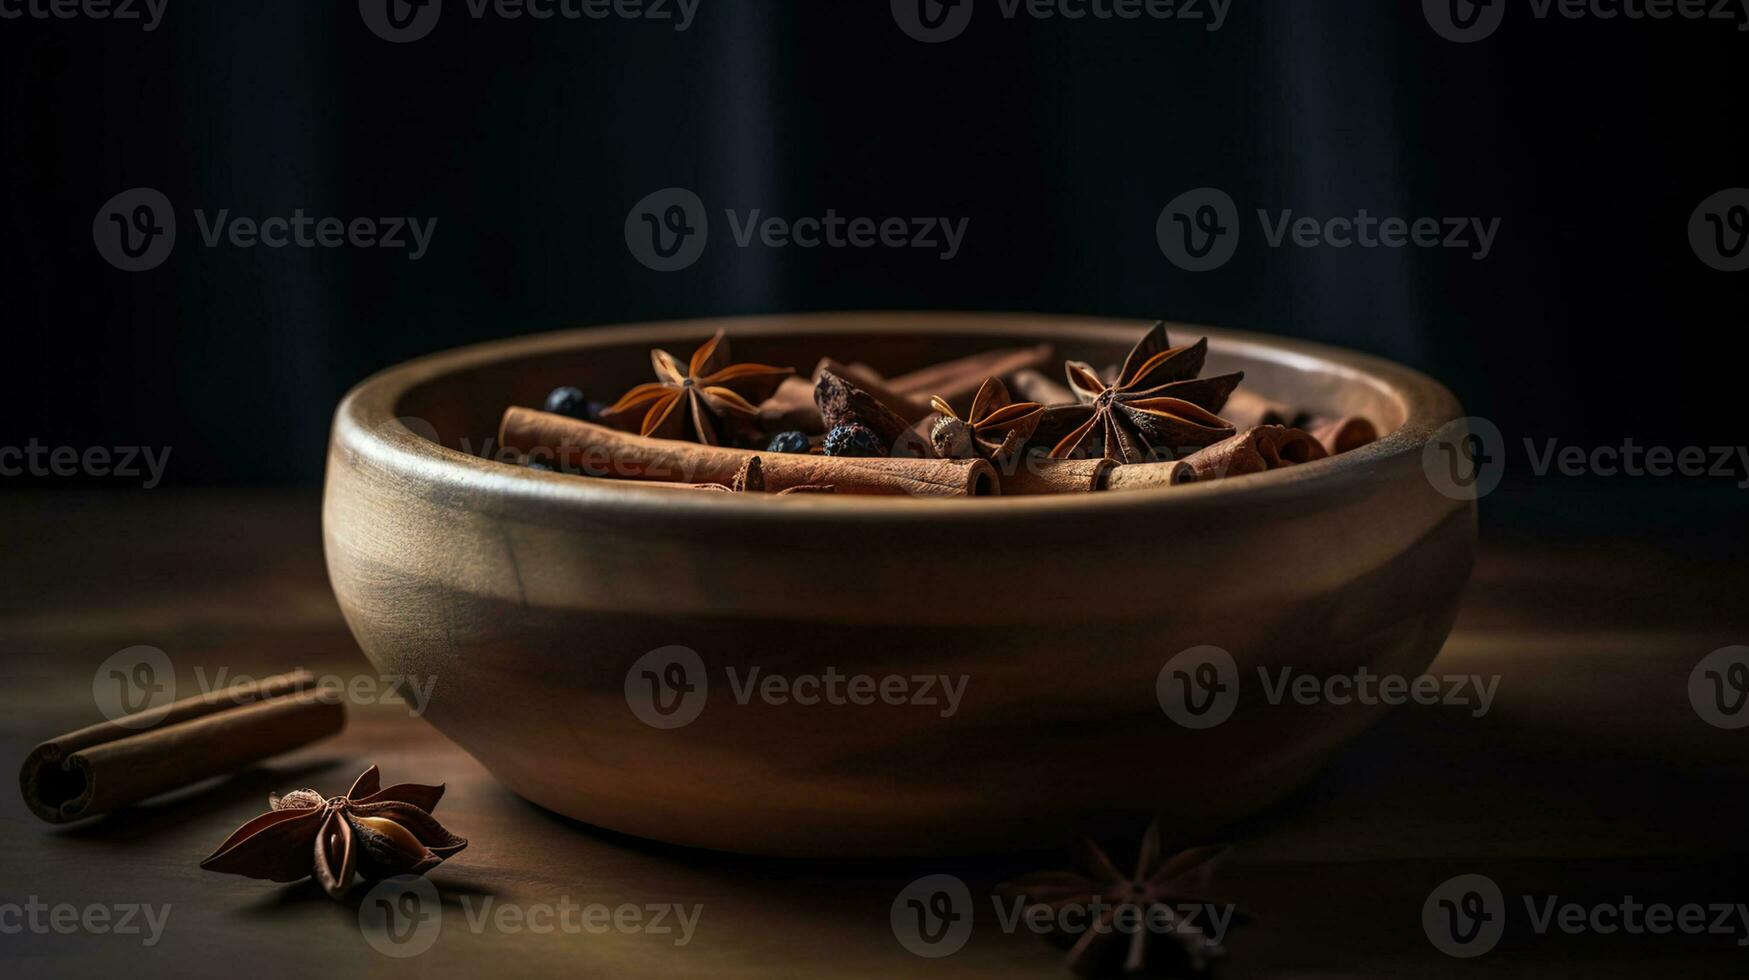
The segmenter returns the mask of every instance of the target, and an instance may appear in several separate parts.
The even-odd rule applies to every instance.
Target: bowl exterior
[[[1437,385],[1393,446],[1371,447],[1305,477],[1131,494],[1126,501],[970,501],[860,510],[841,501],[756,500],[624,491],[580,505],[569,478],[443,458],[396,424],[366,383],[340,407],[330,451],[323,513],[328,564],[337,597],[357,640],[380,671],[434,681],[426,716],[526,799],[593,825],[674,843],[750,853],[861,856],[932,853],[1053,843],[1112,819],[1159,811],[1183,828],[1209,827],[1256,811],[1307,781],[1332,752],[1386,710],[1379,705],[1304,705],[1278,695],[1282,673],[1420,675],[1444,644],[1474,557],[1475,504],[1441,495],[1423,473],[1418,445],[1459,413]],[[1188,728],[1163,709],[1162,673],[1181,651],[1212,645],[1232,656],[1230,718],[1210,728]]]

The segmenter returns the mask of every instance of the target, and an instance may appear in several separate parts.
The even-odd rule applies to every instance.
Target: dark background
[[[173,0],[161,28],[84,20],[0,20],[4,71],[4,281],[11,360],[0,445],[173,445],[170,484],[317,483],[332,406],[357,379],[407,357],[469,342],[579,325],[675,317],[842,308],[999,309],[1169,318],[1313,338],[1396,358],[1442,379],[1517,445],[1526,437],[1578,445],[1742,443],[1743,363],[1736,354],[1749,275],[1711,271],[1689,249],[1685,227],[1697,203],[1722,188],[1748,185],[1749,35],[1716,21],[1535,20],[1517,3],[1493,38],[1463,46],[1438,37],[1414,0],[1234,1],[1222,31],[1180,21],[1006,21],[984,0],[963,37],[927,46],[900,32],[886,2],[703,1],[689,32],[651,21],[474,20],[453,0],[431,37],[395,46],[368,32],[353,1],[286,3]],[[1376,215],[1500,217],[1500,237],[1486,262],[1447,249],[1266,249],[1256,229],[1257,207],[1328,217],[1364,207]],[[726,248],[723,207],[774,215],[969,216],[966,247],[952,263],[923,250]],[[394,250],[202,247],[195,208],[245,215],[417,216],[440,219],[429,255],[416,263]],[[719,221],[704,259],[686,271],[661,275],[634,262],[621,237],[626,211],[645,194],[674,184],[696,189]],[[1235,260],[1219,271],[1190,275],[1169,264],[1154,242],[1155,216],[1178,192],[1207,184],[1231,193],[1247,227]],[[91,242],[92,216],[114,193],[143,184],[166,192],[178,211],[178,249],[161,268],[132,275],[106,265]],[[1742,511],[1731,481],[1689,481],[1682,490]]]

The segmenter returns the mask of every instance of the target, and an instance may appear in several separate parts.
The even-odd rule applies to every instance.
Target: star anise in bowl
[[[1108,381],[1086,362],[1070,361],[1065,365],[1068,383],[1080,404],[1050,409],[1049,428],[1053,433],[1068,429],[1049,452],[1053,458],[1105,457],[1127,464],[1176,458],[1178,452],[1210,446],[1235,434],[1235,426],[1217,414],[1243,378],[1242,372],[1199,380],[1208,350],[1206,338],[1185,347],[1171,347],[1164,322],[1158,322],[1133,348],[1113,378]]]
[[[1068,949],[1067,964],[1075,974],[1089,978],[1139,975],[1200,977],[1208,974],[1214,960],[1224,955],[1223,930],[1242,917],[1231,904],[1217,904],[1204,894],[1229,850],[1223,847],[1199,847],[1173,853],[1165,847],[1162,830],[1156,820],[1145,833],[1134,874],[1124,874],[1096,843],[1082,841],[1082,871],[1042,871],[999,884],[998,893],[1021,900],[1028,911],[1046,908],[1053,927],[1046,937]]]
[[[374,765],[361,775],[344,796],[325,798],[313,789],[301,789],[282,796],[270,796],[270,811],[248,822],[227,838],[200,866],[204,869],[285,883],[313,877],[328,895],[338,900],[356,875],[372,881],[404,874],[423,874],[465,848],[468,842],[445,829],[431,814],[444,792],[443,785],[398,784],[382,789],[378,770]]]
[[[937,453],[945,458],[963,458],[980,457],[1001,466],[1018,456],[1037,428],[1045,413],[1044,406],[1036,402],[1014,402],[1007,387],[1000,379],[992,377],[983,382],[975,396],[966,417],[962,419],[945,399],[933,397],[930,405],[940,416],[931,428],[931,441]]]
[[[692,440],[708,445],[728,444],[756,429],[759,404],[770,398],[785,379],[794,374],[794,369],[747,363],[731,364],[729,343],[720,329],[698,349],[684,366],[671,353],[658,349],[651,351],[652,365],[658,381],[636,386],[599,415],[601,423],[649,437]]]

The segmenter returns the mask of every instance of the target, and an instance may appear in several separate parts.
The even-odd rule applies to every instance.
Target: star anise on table
[[[1007,387],[1000,379],[992,377],[983,382],[976,394],[965,418],[960,418],[943,398],[933,397],[930,404],[941,416],[930,429],[931,440],[938,454],[946,458],[969,458],[976,455],[999,465],[1011,461],[1022,451],[1044,417],[1045,407],[1037,402],[1014,402]]]
[[[1067,964],[1074,973],[1082,977],[1145,976],[1204,976],[1225,950],[1203,927],[1218,920],[1229,926],[1241,917],[1230,904],[1218,904],[1203,895],[1229,850],[1223,847],[1202,847],[1171,853],[1166,850],[1160,825],[1155,821],[1144,836],[1134,875],[1125,875],[1096,843],[1082,841],[1082,871],[1050,871],[1031,874],[998,885],[998,893],[1021,899],[1026,909],[1046,908],[1052,928],[1046,935],[1055,943],[1068,947]]]
[[[328,798],[309,788],[270,798],[270,811],[246,823],[223,842],[200,866],[204,869],[285,883],[311,877],[333,898],[339,899],[356,874],[371,881],[403,874],[424,874],[467,846],[467,841],[450,833],[430,814],[444,793],[443,785],[398,784],[382,789],[378,769],[374,765],[361,775],[344,796]]]
[[[1185,347],[1171,347],[1163,321],[1155,325],[1132,350],[1112,381],[1108,381],[1085,362],[1071,361],[1066,364],[1067,382],[1081,404],[1049,410],[1052,432],[1073,426],[1051,449],[1052,458],[1107,457],[1126,464],[1171,459],[1181,450],[1202,448],[1235,435],[1235,426],[1217,414],[1243,377],[1242,372],[1198,380],[1207,355],[1207,338]]]
[[[651,351],[652,363],[658,381],[637,385],[599,415],[602,423],[650,437],[693,440],[708,445],[723,444],[756,428],[759,404],[772,396],[784,379],[794,374],[794,369],[747,363],[730,364],[729,344],[721,330],[696,350],[684,368],[676,357],[660,349]]]

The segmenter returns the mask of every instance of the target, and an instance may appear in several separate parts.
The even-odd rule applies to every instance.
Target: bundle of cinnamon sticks
[[[991,350],[887,378],[871,365],[822,358],[805,377],[788,368],[730,362],[728,340],[719,332],[685,362],[661,350],[651,353],[657,381],[638,385],[604,408],[588,403],[576,389],[558,389],[542,410],[512,406],[503,414],[498,442],[518,460],[536,468],[673,490],[801,495],[818,493],[929,496],[1049,494],[1157,489],[1299,465],[1359,448],[1379,438],[1369,419],[1301,413],[1237,388],[1243,375],[1200,378],[1206,341],[1174,348],[1158,323],[1144,335],[1123,365],[1105,369],[1059,360],[1051,345]]]

